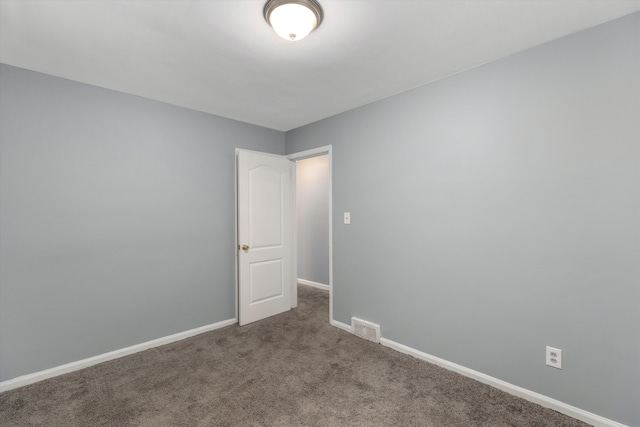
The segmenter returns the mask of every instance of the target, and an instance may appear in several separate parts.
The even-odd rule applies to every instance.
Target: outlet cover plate
[[[559,369],[562,369],[562,350],[548,346],[546,348],[546,365]]]

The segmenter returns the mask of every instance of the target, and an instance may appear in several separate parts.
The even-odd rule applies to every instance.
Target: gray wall
[[[0,73],[0,272],[0,381],[235,317],[234,253],[234,148],[238,147],[284,154],[285,138],[283,133],[1,64]]]
[[[296,197],[297,219],[297,248],[298,278],[308,280],[322,284],[329,285],[329,163],[328,154],[298,161],[296,165]]]
[[[640,192],[640,13],[635,14],[287,133],[287,153],[333,144],[334,318],[348,324],[352,315],[380,323],[384,337],[628,425],[640,425]],[[563,371],[544,366],[545,344],[563,349]],[[352,224],[344,227],[340,218],[345,210],[352,212]]]

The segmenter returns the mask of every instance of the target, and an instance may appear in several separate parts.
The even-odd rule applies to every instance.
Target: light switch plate
[[[348,225],[350,224],[350,220],[351,216],[350,217],[350,212],[344,212],[344,224]]]

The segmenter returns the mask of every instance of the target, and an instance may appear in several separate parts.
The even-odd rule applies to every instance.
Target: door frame
[[[285,157],[295,163],[300,160],[326,155],[328,156],[329,167],[328,174],[328,199],[329,249],[329,323],[332,323],[333,315],[333,231],[332,214],[333,210],[332,181],[332,144],[324,146],[290,154]],[[294,166],[292,175],[291,192],[292,207],[293,235],[293,267],[294,279],[292,285],[292,308],[297,306],[297,220],[296,197],[296,169]]]
[[[286,155],[280,155],[271,153],[261,152],[259,153],[285,158],[292,161],[291,172],[291,181],[290,185],[293,229],[292,227],[293,250],[292,265],[291,302],[292,308],[297,307],[297,223],[296,196],[296,162],[305,159],[324,155],[328,155],[329,166],[328,187],[329,242],[329,323],[333,325],[333,222],[332,217],[333,207],[332,184],[332,145],[324,146]],[[236,324],[239,320],[239,281],[238,238],[238,196],[237,157],[239,151],[257,151],[235,148],[234,172],[234,244],[233,249],[235,264],[235,318]]]

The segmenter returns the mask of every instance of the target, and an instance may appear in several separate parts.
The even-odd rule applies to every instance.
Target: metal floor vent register
[[[352,317],[351,320],[352,331],[355,335],[365,339],[376,343],[380,343],[381,333],[380,325],[375,324],[358,318]]]

